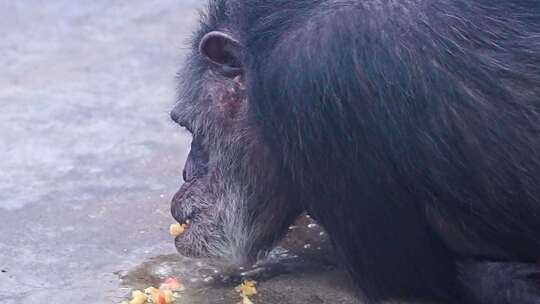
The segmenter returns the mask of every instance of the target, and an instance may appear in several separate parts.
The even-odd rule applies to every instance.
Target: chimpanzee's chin
[[[175,244],[177,252],[183,256],[190,258],[199,258],[203,257],[201,252],[199,252],[193,249],[188,246],[186,246],[183,244],[177,239],[175,239]]]
[[[211,256],[208,250],[208,237],[205,233],[205,229],[196,222],[191,222],[185,232],[175,238],[175,246],[177,250],[181,255],[192,258],[207,258]]]
[[[174,218],[181,224],[186,224],[190,225],[190,221],[192,221],[198,214],[202,208],[202,201],[199,199],[204,196],[204,185],[196,180],[184,183],[178,191],[174,196],[171,202],[171,213]]]
[[[208,252],[204,252],[199,249],[196,248],[190,244],[183,241],[180,236],[175,239],[175,245],[177,252],[183,256],[190,258],[204,258],[209,257]]]

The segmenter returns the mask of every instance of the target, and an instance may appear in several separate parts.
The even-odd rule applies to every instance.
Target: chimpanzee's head
[[[192,50],[180,75],[181,86],[179,99],[171,114],[172,119],[192,133],[193,140],[183,174],[185,182],[172,201],[172,213],[177,222],[189,224],[186,232],[175,240],[178,251],[186,256],[224,258],[237,264],[242,264],[255,258],[258,253],[270,246],[283,235],[289,225],[300,212],[294,191],[290,187],[290,179],[281,168],[281,163],[260,135],[252,108],[253,101],[248,98],[246,92],[246,76],[249,72],[245,63],[247,52],[236,33],[225,24],[221,24],[216,16],[224,12],[214,11],[202,22],[201,28],[193,40]]]

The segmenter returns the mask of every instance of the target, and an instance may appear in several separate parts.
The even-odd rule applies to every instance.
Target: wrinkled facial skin
[[[233,38],[210,33],[206,35],[193,52],[180,74],[181,88],[179,99],[171,113],[172,119],[192,133],[192,148],[184,169],[185,183],[173,198],[171,209],[173,217],[180,223],[189,223],[185,233],[175,239],[176,247],[181,254],[192,257],[219,258],[235,265],[241,265],[251,262],[283,236],[287,228],[300,212],[296,195],[290,188],[290,179],[280,168],[278,161],[259,135],[250,112],[250,101],[246,96],[243,67],[240,58],[231,59],[230,47],[240,47]],[[223,39],[230,39],[229,44]]]

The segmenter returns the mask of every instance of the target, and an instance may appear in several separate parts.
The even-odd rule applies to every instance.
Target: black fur
[[[243,46],[247,95],[254,126],[273,150],[301,196],[301,202],[328,231],[358,285],[367,299],[375,301],[394,298],[436,300],[446,303],[493,303],[486,300],[502,290],[515,291],[512,267],[534,268],[540,254],[540,1],[536,0],[317,0],[213,0],[198,38],[211,30],[226,29],[237,37]],[[496,288],[482,289],[483,296],[474,295],[473,278],[494,278]],[[537,295],[501,299],[499,303],[540,303]],[[488,261],[504,266],[503,276],[495,276],[492,268],[477,266]]]

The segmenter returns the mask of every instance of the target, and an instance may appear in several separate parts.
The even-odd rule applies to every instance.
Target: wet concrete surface
[[[308,216],[302,215],[290,229],[290,233],[264,258],[253,265],[237,268],[229,268],[212,260],[190,259],[174,254],[156,256],[131,269],[118,273],[122,281],[121,285],[130,289],[144,290],[147,286],[158,286],[167,277],[181,278],[185,288],[178,296],[177,303],[238,303],[240,298],[234,287],[248,279],[257,281],[259,293],[250,299],[255,303],[289,303],[293,304],[330,303],[361,303],[353,295],[351,283],[347,275],[337,267],[329,242],[321,228],[310,220]]]
[[[242,273],[259,280],[259,294],[252,299],[257,303],[356,303],[345,275],[333,263],[327,242],[316,227],[303,221],[292,229],[296,236],[291,236],[272,253],[271,258],[254,269],[224,270],[206,261],[190,260],[177,255],[167,229],[170,223],[169,200],[181,183],[181,169],[191,140],[188,135],[168,120],[168,112],[175,99],[175,73],[181,61],[186,39],[197,19],[196,9],[203,1],[150,0],[86,1],[57,0],[51,1],[26,0],[22,1],[0,1],[0,55],[0,160],[0,303],[12,304],[63,303],[118,303],[126,298],[132,289],[155,285],[168,276],[177,276],[187,287],[177,303],[236,303],[239,299],[233,288],[243,278]]]

